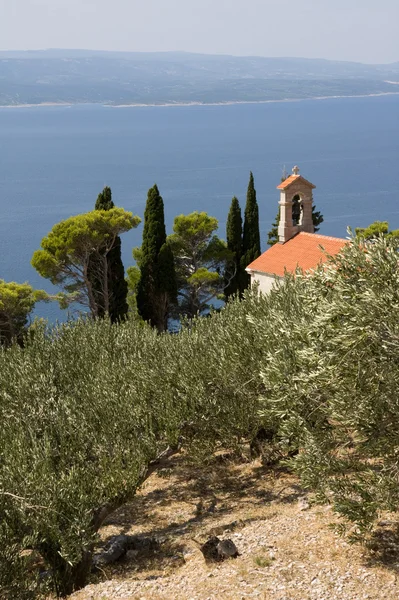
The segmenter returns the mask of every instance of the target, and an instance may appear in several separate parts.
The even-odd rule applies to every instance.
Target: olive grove
[[[37,598],[52,592],[62,597],[86,583],[99,527],[108,514],[131,497],[163,454],[183,448],[205,461],[218,447],[242,450],[244,444],[252,441],[262,427],[268,429],[277,456],[290,457],[290,464],[321,501],[329,501],[340,515],[357,525],[359,534],[369,530],[380,510],[398,510],[399,433],[399,276],[396,239],[380,238],[371,245],[356,241],[314,273],[289,276],[267,297],[250,290],[207,318],[194,318],[175,335],[161,334],[135,319],[112,326],[107,319],[72,322],[49,330],[37,327],[23,349],[17,345],[0,351],[0,513],[0,598]]]

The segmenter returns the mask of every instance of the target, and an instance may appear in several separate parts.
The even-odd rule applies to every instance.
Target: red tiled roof
[[[248,270],[280,276],[284,276],[285,270],[292,273],[298,267],[305,271],[315,268],[318,264],[326,261],[327,257],[323,251],[322,248],[330,255],[335,255],[349,242],[344,239],[303,232],[301,232],[283,244],[278,243],[274,245],[260,256],[247,267]]]
[[[278,186],[277,185],[277,189],[283,190],[286,189],[296,181],[296,180],[301,179],[304,183],[308,184],[311,188],[315,189],[316,186],[304,178],[300,175],[292,175],[289,177]]]

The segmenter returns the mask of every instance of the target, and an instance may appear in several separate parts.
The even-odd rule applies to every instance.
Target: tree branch
[[[137,485],[139,487],[158,469],[162,467],[171,457],[180,451],[180,446],[176,446],[174,447],[169,447],[164,451],[159,454],[157,458],[150,462],[148,466],[144,469]],[[98,531],[105,519],[121,506],[127,502],[126,497],[118,497],[97,510],[94,515],[91,524],[94,531]]]

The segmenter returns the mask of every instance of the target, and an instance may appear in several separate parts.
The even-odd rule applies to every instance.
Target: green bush
[[[193,448],[211,452],[217,443],[234,444],[255,427],[260,381],[258,376],[260,360],[255,333],[239,303],[231,303],[226,310],[207,319],[198,319],[177,335],[158,335],[150,328],[134,321],[112,326],[105,320],[70,323],[48,331],[38,326],[24,348],[13,347],[0,353],[0,508],[4,517],[0,530],[0,561],[0,587],[7,597],[36,597],[50,589],[62,596],[85,584],[90,569],[91,557],[98,529],[107,514],[130,498],[142,481],[149,463],[168,446],[176,446],[182,435]],[[43,560],[44,575],[38,578],[36,569],[30,567],[35,556]],[[248,297],[248,305],[260,306],[259,298]]]
[[[202,450],[203,454],[210,455],[217,444],[233,448],[244,438],[255,435],[260,425],[258,410],[259,395],[263,388],[259,373],[267,348],[259,338],[255,326],[248,321],[248,313],[252,313],[260,318],[267,312],[267,300],[248,292],[243,303],[236,300],[229,302],[223,310],[206,318],[197,318],[184,328],[174,339],[177,348],[178,372],[175,384],[177,394],[187,405],[188,430],[191,434],[187,440],[192,450]]]
[[[397,246],[395,240],[380,239],[371,245],[352,243],[327,266],[320,268],[313,276],[299,275],[290,279],[278,292],[279,304],[271,315],[280,338],[276,348],[272,349],[261,371],[265,388],[262,401],[263,417],[279,422],[279,434],[282,439],[294,441],[300,451],[292,463],[306,485],[317,492],[319,499],[332,503],[338,513],[357,524],[357,534],[363,534],[372,524],[380,510],[397,510],[399,498],[398,476],[399,468],[399,401],[397,392],[399,384],[399,278]],[[270,329],[259,319],[257,328],[265,343],[270,344]]]
[[[150,461],[170,442],[177,438],[177,427],[181,420],[179,408],[174,405],[172,396],[164,392],[159,365],[163,359],[156,334],[147,327],[110,326],[107,321],[62,326],[51,332],[37,331],[32,342],[23,350],[15,347],[0,354],[0,502],[3,517],[0,546],[9,545],[9,556],[1,556],[0,585],[3,589],[13,569],[21,570],[27,558],[20,553],[30,549],[38,551],[43,558],[48,576],[32,583],[27,568],[25,589],[44,587],[48,583],[60,596],[85,583],[97,530],[105,515],[132,496],[143,477]]]
[[[86,583],[98,530],[107,514],[132,497],[146,475],[149,464],[165,449],[183,442],[190,451],[205,458],[219,446],[235,449],[243,439],[250,440],[263,425],[275,432],[281,452],[299,451],[291,464],[321,499],[333,503],[337,511],[366,530],[380,509],[396,510],[399,498],[397,475],[399,468],[399,402],[397,395],[399,372],[399,276],[395,241],[379,240],[367,247],[354,242],[339,256],[313,274],[292,276],[266,297],[248,291],[243,301],[232,300],[219,312],[185,323],[180,333],[159,335],[146,325],[134,321],[113,325],[105,320],[70,323],[48,331],[38,325],[23,349],[16,345],[0,351],[0,511],[0,597],[30,599],[51,591],[63,596]]]

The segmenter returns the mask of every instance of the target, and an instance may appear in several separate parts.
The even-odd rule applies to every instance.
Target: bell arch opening
[[[294,226],[299,226],[302,224],[303,216],[303,212],[302,199],[300,195],[301,194],[295,194],[293,198],[292,199],[292,222]]]

